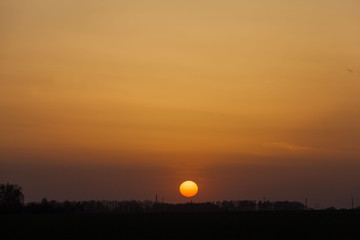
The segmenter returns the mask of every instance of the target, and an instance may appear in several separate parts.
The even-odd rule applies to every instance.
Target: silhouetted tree
[[[248,200],[245,200],[241,201],[237,201],[236,205],[239,212],[240,211],[255,211],[256,209],[256,203],[257,202]]]
[[[6,183],[8,184],[1,184],[0,187],[0,209],[4,212],[10,212],[19,210],[23,205],[24,201],[24,195],[23,195],[21,187],[17,185]]]
[[[272,209],[273,205],[272,202],[268,201],[259,201],[258,204],[258,210],[265,211],[273,210]]]
[[[234,211],[235,209],[235,205],[233,201],[228,201],[224,200],[226,201],[222,201],[221,206],[223,210],[228,211]]]
[[[43,198],[41,201],[41,206],[45,208],[48,208],[49,204],[48,200],[46,199],[48,198]]]
[[[334,207],[332,206],[325,209],[327,211],[333,211],[338,210]]]
[[[296,202],[284,201],[278,201],[274,203],[273,204],[273,210],[282,211],[288,211],[299,210],[303,210],[305,209],[305,205],[299,202],[295,201]]]

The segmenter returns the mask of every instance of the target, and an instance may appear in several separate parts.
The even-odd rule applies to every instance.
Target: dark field
[[[160,213],[126,214],[105,214],[93,215],[85,214],[23,215],[0,215],[0,239],[118,239],[342,239],[360,239],[360,212],[342,211],[299,211],[295,212],[251,212],[195,213]]]

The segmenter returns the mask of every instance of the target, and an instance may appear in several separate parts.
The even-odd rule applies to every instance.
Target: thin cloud
[[[285,149],[291,151],[303,151],[316,150],[317,148],[309,146],[295,144],[284,142],[275,142],[270,145],[272,145],[279,148]]]

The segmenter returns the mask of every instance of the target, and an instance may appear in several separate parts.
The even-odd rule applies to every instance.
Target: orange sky
[[[117,198],[151,198],[158,191],[171,201],[185,201],[176,192],[182,180],[194,179],[199,182],[199,201],[229,199],[261,199],[265,194],[275,199],[301,200],[310,193],[320,201],[331,198],[339,206],[345,202],[339,195],[354,195],[359,187],[360,178],[350,174],[354,169],[360,170],[360,20],[360,2],[356,0],[272,1],[233,0],[181,1],[154,0],[150,1],[21,0],[17,1],[5,0],[0,5],[0,182],[11,181],[22,185],[30,200],[39,200],[41,196],[60,199]],[[127,193],[121,192],[125,184],[115,184],[119,189],[101,188],[103,183],[130,181]],[[302,180],[314,175],[319,167],[324,174],[316,185]],[[336,175],[338,193],[330,190]],[[59,168],[67,174],[57,176],[51,174]],[[99,187],[92,191],[85,185],[98,183]],[[56,184],[59,190],[56,194],[50,184]],[[299,187],[289,192],[291,183]],[[298,173],[291,175],[284,174],[296,169]],[[290,182],[286,188],[279,182]],[[224,193],[218,189],[230,189]],[[73,186],[68,182],[79,182]]]

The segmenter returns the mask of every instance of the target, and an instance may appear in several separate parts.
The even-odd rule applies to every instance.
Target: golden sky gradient
[[[341,164],[360,169],[360,2],[356,0],[255,1],[251,0],[181,0],[123,1],[47,0],[3,0],[0,4],[0,165],[13,164],[18,167],[37,164],[58,164],[66,166],[96,166],[101,164],[119,169],[129,166],[143,166],[171,169],[178,174],[175,182],[197,177],[200,182],[213,181],[228,187],[227,172],[214,176],[207,172],[203,177],[198,169],[234,166],[256,166],[262,169],[267,166],[310,166],[312,161],[325,167]],[[21,179],[23,186],[31,183],[19,173],[8,174],[4,181]],[[256,195],[236,193],[227,197],[242,198]],[[211,195],[211,190],[203,200],[216,198],[217,194]],[[89,196],[68,194],[68,198]],[[145,197],[131,194],[123,197]],[[130,179],[142,174],[134,172]],[[168,199],[177,200],[175,194]],[[201,183],[198,194],[201,200]],[[305,175],[299,174],[297,182]],[[240,175],[232,171],[234,177]]]

